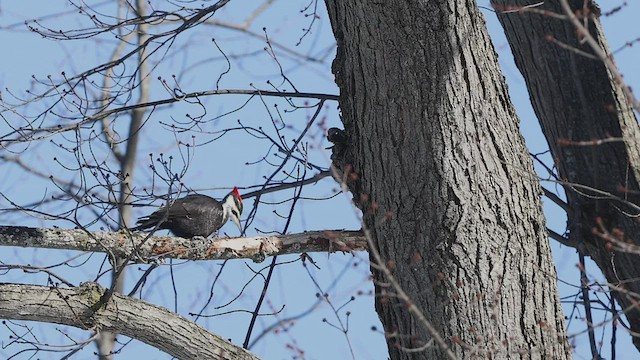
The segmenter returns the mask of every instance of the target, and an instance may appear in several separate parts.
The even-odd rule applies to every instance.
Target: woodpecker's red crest
[[[240,201],[242,204],[242,198],[237,187],[234,187],[232,191],[232,192]]]

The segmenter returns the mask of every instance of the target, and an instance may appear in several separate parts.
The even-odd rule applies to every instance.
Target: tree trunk
[[[582,44],[575,28],[569,21],[535,13],[501,13],[505,6],[516,7],[526,5],[524,1],[497,1],[495,5],[518,66],[525,79],[535,111],[547,140],[562,179],[569,183],[565,188],[568,202],[572,211],[568,213],[570,240],[597,263],[614,289],[618,289],[617,298],[626,312],[632,331],[640,333],[640,312],[636,306],[640,292],[640,256],[624,251],[613,251],[610,243],[593,233],[611,232],[615,229],[621,230],[619,239],[640,246],[640,225],[637,221],[639,199],[640,155],[640,128],[620,85],[614,81],[602,61],[584,56],[576,51],[558,46],[554,40],[589,54],[595,53],[586,43]],[[589,23],[589,32],[606,53],[610,54],[599,20],[594,17]],[[585,8],[583,0],[568,1],[573,9],[592,15],[599,11],[590,1]],[[539,10],[563,14],[560,2],[544,2]],[[579,146],[578,142],[589,142],[594,140],[611,140],[605,143]],[[640,350],[640,339],[634,337],[634,343]],[[605,196],[595,189],[611,194]],[[602,228],[598,229],[599,218]]]
[[[386,1],[326,0],[338,48],[333,70],[341,93],[340,104],[348,140],[335,163],[346,172],[348,163],[357,176],[350,176],[349,187],[363,212],[366,226],[371,230],[375,244],[402,287],[438,330],[457,357],[563,359],[571,357],[564,330],[564,320],[556,288],[556,273],[552,262],[541,209],[539,185],[519,131],[517,118],[510,101],[484,21],[474,1]],[[445,357],[442,347],[431,346],[417,352],[407,352],[405,348],[417,348],[429,343],[428,333],[410,317],[406,304],[398,302],[379,271],[373,270],[376,284],[376,308],[387,333],[391,359],[437,359]]]

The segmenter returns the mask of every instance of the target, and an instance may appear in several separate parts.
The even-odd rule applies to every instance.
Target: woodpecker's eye
[[[237,212],[235,211],[237,210],[232,210],[232,214],[237,217],[239,217]]]

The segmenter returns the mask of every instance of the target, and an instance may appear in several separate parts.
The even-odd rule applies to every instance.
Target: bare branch
[[[0,318],[7,319],[46,322],[67,325],[87,330],[102,331],[113,331],[144,342],[180,359],[259,359],[251,353],[202,328],[190,321],[161,307],[115,293],[104,308],[95,311],[94,307],[98,304],[105,290],[96,283],[85,283],[78,287],[69,289],[65,288],[15,284],[0,284]]]
[[[102,111],[87,117],[82,120],[62,125],[61,124],[50,127],[35,128],[29,127],[19,128],[0,137],[0,147],[6,147],[12,143],[19,143],[23,142],[28,138],[31,140],[39,140],[47,138],[57,134],[79,129],[84,125],[93,123],[116,114],[132,110],[153,108],[157,106],[175,103],[187,99],[218,95],[247,95],[252,97],[257,96],[264,96],[288,98],[300,98],[317,99],[321,101],[329,100],[338,101],[339,96],[329,94],[296,92],[253,90],[244,90],[224,89],[222,90],[216,90],[195,92],[183,94],[165,99],[135,104]],[[0,108],[0,115],[10,109]],[[39,136],[34,136],[37,134],[43,134]]]
[[[268,256],[309,252],[362,251],[367,250],[367,243],[361,231],[334,230],[317,231],[286,235],[220,239],[210,240],[202,238],[187,239],[168,236],[151,236],[146,239],[149,234],[132,234],[124,232],[90,232],[74,229],[58,229],[0,226],[0,246],[12,246],[72,250],[94,252],[110,252],[117,257],[127,257],[144,241],[143,245],[138,248],[135,255],[144,259],[156,257],[163,257],[179,259],[204,260],[249,258],[259,262]]]

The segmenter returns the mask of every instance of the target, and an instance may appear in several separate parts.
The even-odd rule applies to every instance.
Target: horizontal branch
[[[78,229],[56,229],[9,226],[0,226],[0,246],[32,247],[97,252],[109,252],[118,257],[128,257],[137,248],[134,258],[146,259],[156,257],[197,260],[250,258],[256,261],[261,261],[268,256],[309,252],[362,251],[367,250],[367,243],[361,231],[332,230],[316,231],[285,235],[238,238],[210,239],[198,238],[188,239],[166,236],[150,236],[144,233],[114,232],[90,232]]]
[[[259,359],[252,354],[184,318],[161,307],[115,293],[110,297],[107,305],[95,311],[105,289],[94,283],[85,283],[78,287],[72,288],[49,287],[19,284],[0,284],[0,318],[5,319],[45,322],[66,325],[86,330],[116,332],[143,342],[165,352],[178,359]]]
[[[35,128],[29,127],[19,128],[14,130],[0,138],[0,146],[6,146],[10,143],[19,143],[23,142],[28,138],[31,140],[38,140],[32,135],[39,134],[47,134],[45,136],[76,130],[87,124],[93,123],[113,115],[138,109],[153,108],[162,105],[170,104],[182,101],[186,99],[218,95],[232,95],[261,96],[288,98],[298,98],[339,101],[339,96],[330,94],[318,93],[291,92],[258,90],[226,89],[221,90],[216,90],[193,92],[159,100],[124,106],[112,109],[104,110],[92,115],[84,117],[82,120],[62,125],[59,124],[51,127],[41,127]],[[18,137],[10,138],[7,137],[18,133]],[[4,113],[7,109],[1,109],[0,114]]]
[[[116,113],[126,112],[135,109],[153,107],[182,101],[186,99],[219,95],[238,95],[259,96],[290,98],[302,98],[339,101],[339,95],[319,93],[294,92],[259,90],[235,89],[222,89],[218,90],[201,91],[182,94],[171,98],[130,105],[103,111],[87,117],[82,123],[98,120],[112,115]]]

